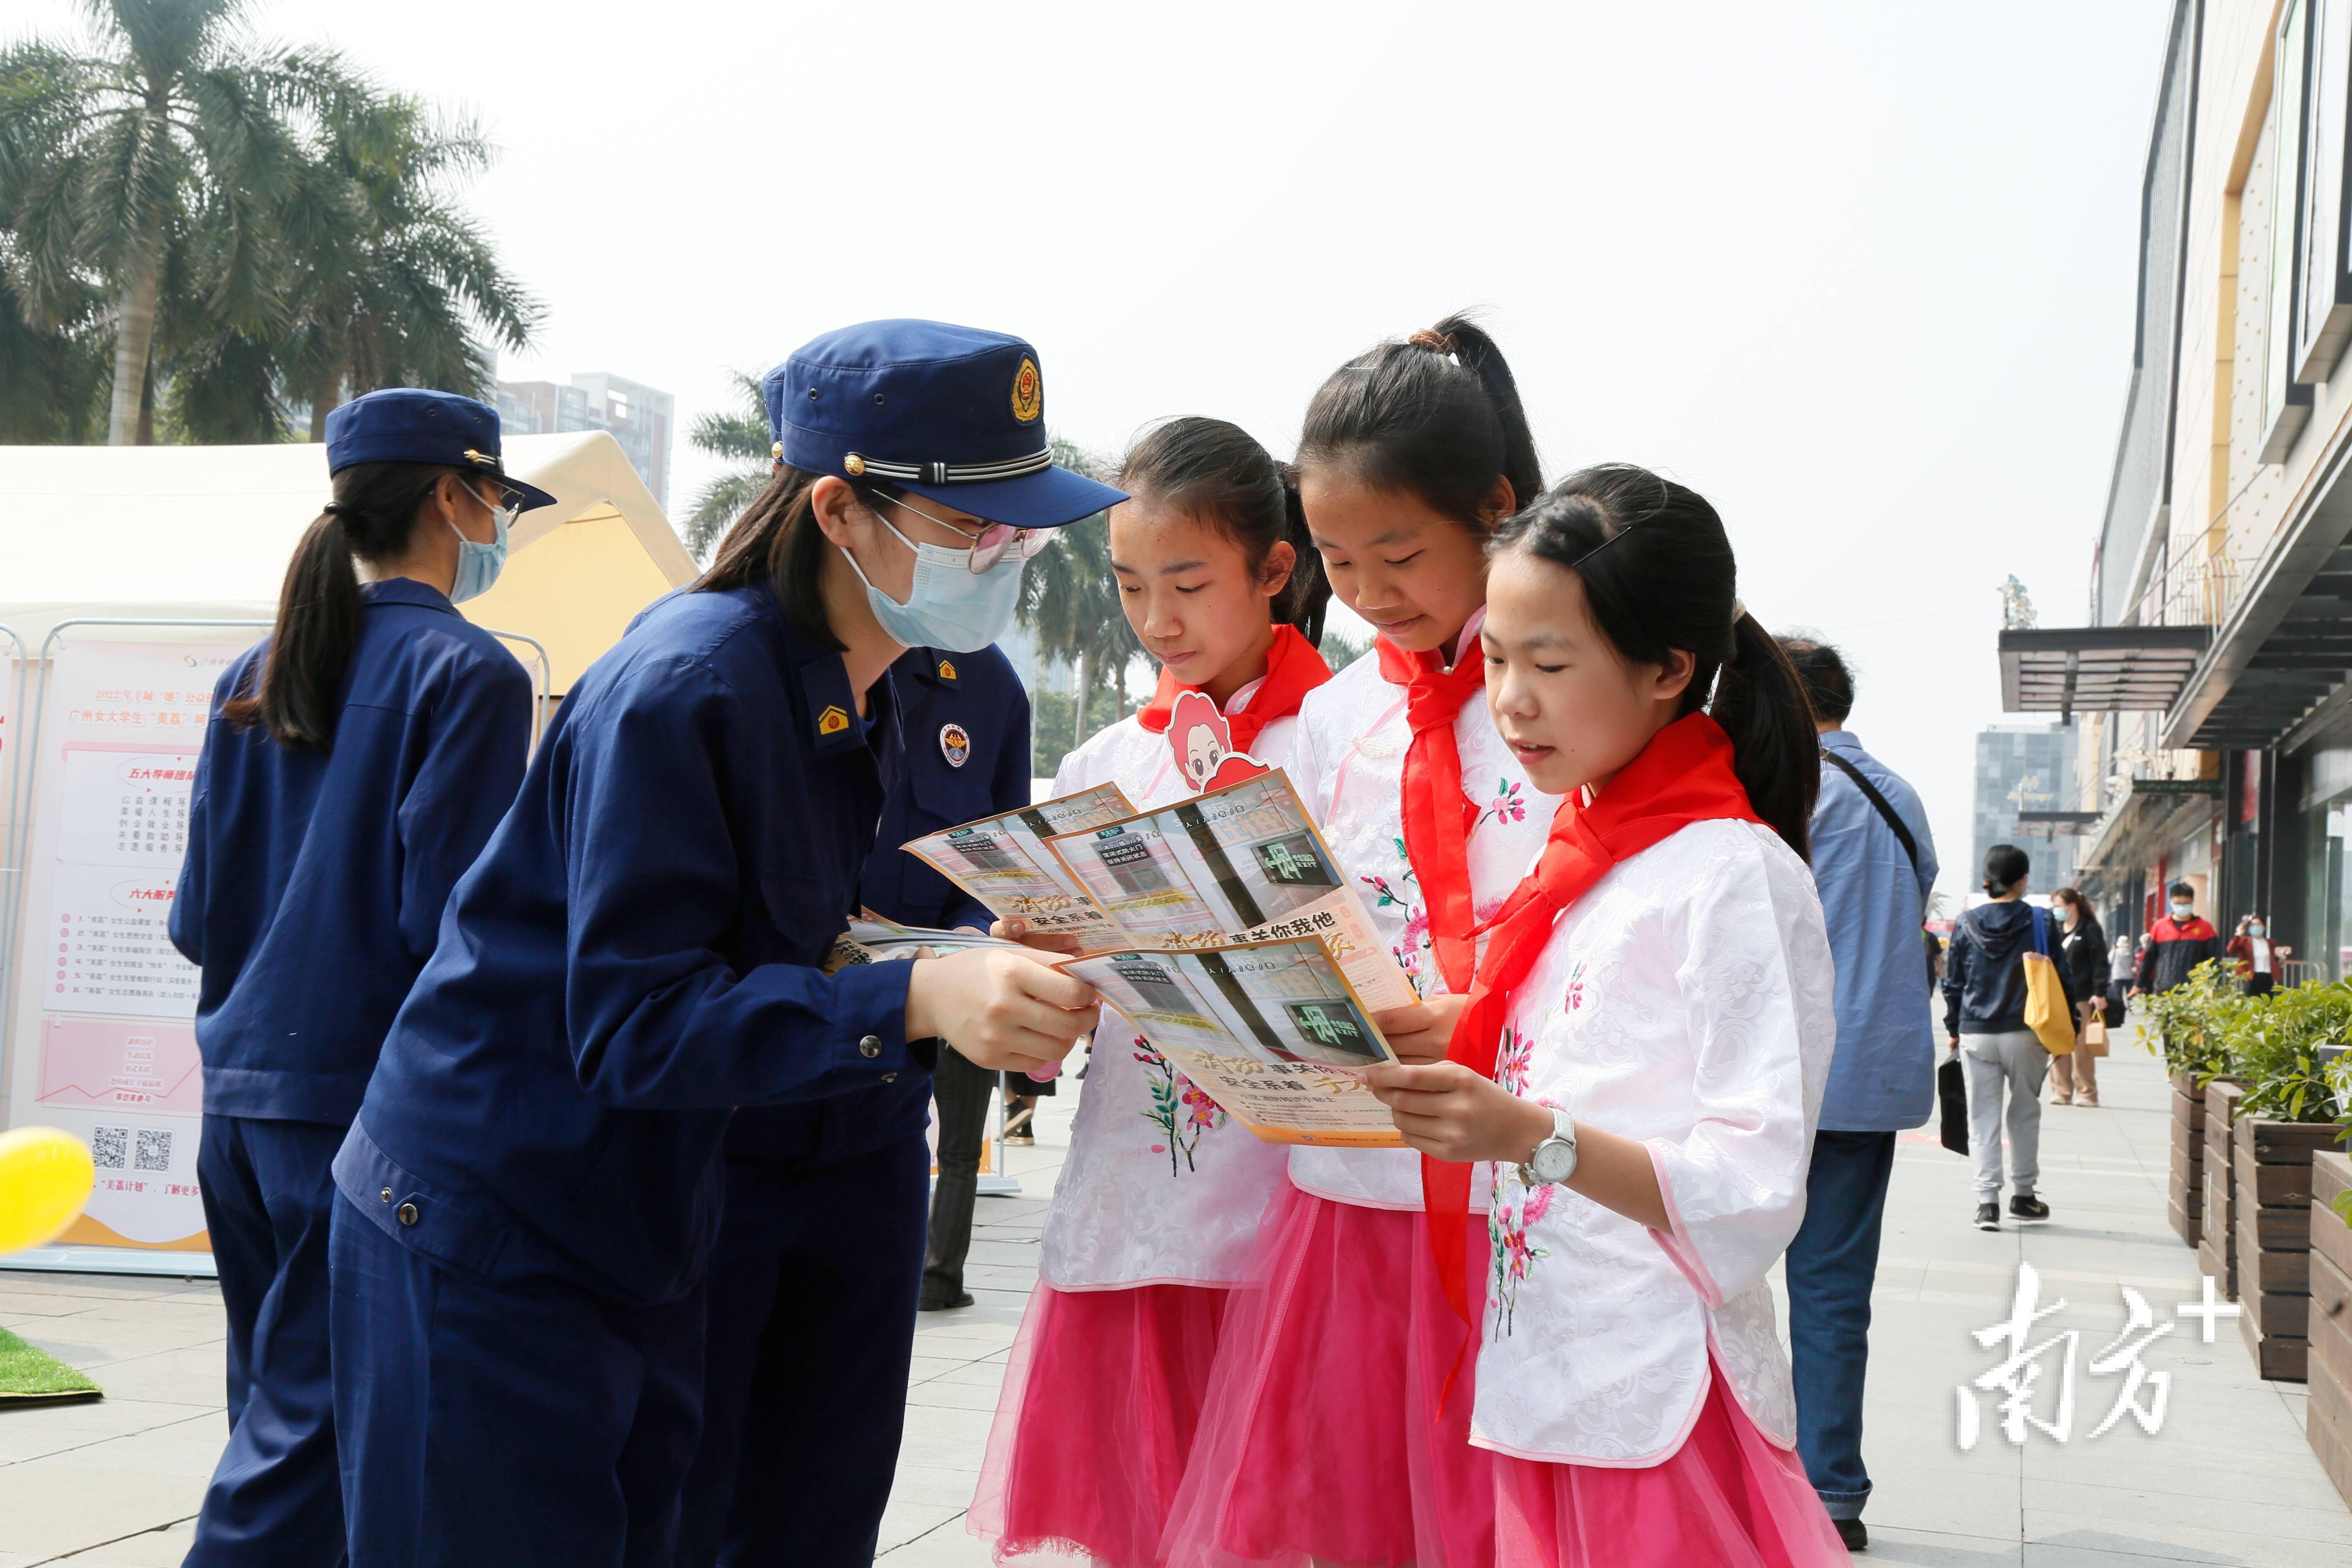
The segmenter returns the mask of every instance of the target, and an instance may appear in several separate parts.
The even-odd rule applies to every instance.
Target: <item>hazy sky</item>
[[[336,44],[386,80],[478,115],[504,154],[476,196],[513,266],[550,307],[541,342],[506,375],[604,369],[676,392],[681,423],[730,399],[729,369],[761,370],[819,331],[871,316],[927,315],[1019,332],[1040,346],[1053,426],[1108,451],[1152,416],[1196,412],[1234,418],[1286,456],[1310,392],[1345,357],[1465,306],[1481,306],[1517,372],[1550,478],[1603,458],[1658,466],[1710,496],[1731,527],[1746,603],[1769,626],[1825,631],[1858,667],[1857,732],[1927,797],[1949,890],[1969,887],[1972,736],[2000,714],[1995,584],[2015,572],[2052,625],[2080,623],[2129,365],[2139,179],[2169,7],[2160,0],[2067,0],[2066,4],[1331,5],[579,4],[562,6],[405,0],[397,5],[259,5],[262,32]],[[19,0],[11,31],[72,26],[71,0]],[[709,470],[680,445],[674,508]]]

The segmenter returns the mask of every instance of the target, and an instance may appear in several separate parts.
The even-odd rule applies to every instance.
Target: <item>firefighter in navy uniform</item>
[[[709,1278],[703,1438],[684,1496],[677,1568],[726,1563],[818,1565],[870,1562],[897,1463],[920,1274],[928,1276],[922,1214],[929,1161],[924,1132],[935,1083],[941,1108],[940,1206],[952,1206],[957,1164],[976,1168],[979,1131],[996,1075],[940,1047],[934,1077],[918,1076],[804,1107],[740,1110],[726,1140],[726,1203]],[[919,836],[1031,803],[1028,698],[1005,658],[993,649],[910,648],[890,669],[906,750],[860,879],[860,901],[883,916],[912,925],[988,930],[990,913],[899,847]],[[968,1237],[975,1168],[961,1180],[961,1224]]]
[[[982,1064],[1023,1071],[1060,1058],[1096,1021],[1092,992],[1024,953],[1002,948],[824,971],[850,911],[903,751],[890,665],[914,646],[984,647],[1010,627],[1023,563],[1052,529],[1094,515],[1120,494],[1050,464],[1034,349],[1015,337],[902,320],[844,329],[803,346],[765,382],[779,468],[694,586],[659,600],[574,684],[499,829],[448,900],[436,947],[395,1018],[333,1173],[331,1318],[335,1407],[352,1567],[669,1565],[677,1552],[680,1497],[703,1429],[706,1283],[727,1186],[723,1148],[736,1107],[769,1109],[758,1152],[774,1173],[764,1234],[791,1226],[834,1268],[782,1282],[793,1300],[905,1298],[922,1232],[926,1157],[919,1091],[942,1037]],[[792,1351],[835,1390],[874,1390],[906,1352],[879,1320]],[[832,1411],[826,1437],[845,1442],[867,1422],[898,1420],[902,1385],[870,1405]]]

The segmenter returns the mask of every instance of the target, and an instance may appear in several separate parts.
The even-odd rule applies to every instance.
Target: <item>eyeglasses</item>
[[[497,521],[510,529],[519,517],[524,498],[520,492],[509,486],[500,485],[499,489],[497,500],[493,500],[484,495],[480,489],[469,486],[477,499],[496,515]]]
[[[1023,562],[1036,556],[1051,540],[1047,531],[1021,529],[1003,523],[985,523],[976,534],[961,526],[893,497],[877,496],[880,500],[926,519],[971,542],[967,553],[967,569],[975,574],[986,573],[1010,552],[1017,550]]]

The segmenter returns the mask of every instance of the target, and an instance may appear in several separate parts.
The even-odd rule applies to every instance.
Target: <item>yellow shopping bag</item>
[[[2034,948],[2021,955],[2027,985],[2025,1023],[2052,1055],[2068,1055],[2074,1049],[2076,1036],[2074,1013],[2048,948],[2047,914],[2041,908],[2032,910]]]

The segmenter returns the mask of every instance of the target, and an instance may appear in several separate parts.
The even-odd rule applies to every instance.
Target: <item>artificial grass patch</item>
[[[101,1389],[80,1373],[29,1344],[6,1330],[0,1327],[0,1401],[58,1401],[100,1397]]]

